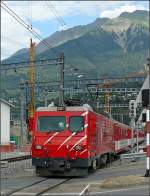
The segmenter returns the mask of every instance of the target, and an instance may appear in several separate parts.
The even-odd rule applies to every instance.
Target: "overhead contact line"
[[[28,31],[35,37],[44,45],[49,49],[53,47],[53,46],[48,43],[48,42],[43,39],[41,35],[36,32],[32,27],[33,26],[28,25],[24,20],[11,9],[3,2],[1,0],[1,7],[10,15],[19,23]]]

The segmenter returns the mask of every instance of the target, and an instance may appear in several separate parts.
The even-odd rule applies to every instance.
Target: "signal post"
[[[146,153],[147,151],[146,156],[146,170],[145,177],[149,177],[148,176],[150,177],[150,58],[146,59],[148,60],[148,64],[147,64],[149,68],[149,88],[147,89],[143,89],[142,92],[142,106],[146,108],[146,127],[145,125],[146,131],[146,150],[147,148]]]
[[[150,176],[150,171],[149,173],[150,167],[150,110],[148,106],[149,106],[149,89],[143,89],[142,92],[142,106],[146,108],[146,124],[145,128],[146,132],[146,150],[147,148],[146,152],[147,150],[146,157],[146,170],[145,177],[146,177]]]

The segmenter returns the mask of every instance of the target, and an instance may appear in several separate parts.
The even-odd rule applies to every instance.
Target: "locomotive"
[[[32,145],[31,149],[32,153],[32,163],[36,168],[36,173],[43,176],[59,175],[60,176],[86,176],[90,167],[94,170],[101,167],[107,163],[111,158],[120,153],[127,150],[131,147],[131,132],[132,132],[130,127],[126,125],[120,123],[101,114],[94,112],[90,106],[86,104],[82,106],[65,106],[59,107],[55,106],[47,107],[39,107],[36,111],[34,115],[33,123],[32,128]],[[144,134],[139,134],[139,142],[144,141]]]

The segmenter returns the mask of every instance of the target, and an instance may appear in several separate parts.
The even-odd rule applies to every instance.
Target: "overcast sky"
[[[73,26],[87,24],[93,22],[96,18],[101,17],[106,17],[113,18],[119,16],[122,12],[126,11],[128,12],[132,12],[136,10],[148,10],[149,8],[148,1],[51,1],[52,4],[56,9],[59,16],[63,17],[63,18],[67,26],[62,27],[58,21],[53,13],[54,11],[52,8],[50,9],[45,1],[31,1],[33,2],[25,1],[3,1],[7,5],[24,20],[29,24],[32,17],[32,23],[33,27],[43,38],[47,37],[56,31],[60,31],[62,28],[69,28]],[[17,51],[22,48],[29,47],[29,41],[31,36],[36,43],[40,42],[32,36],[32,35],[4,10],[1,7],[1,58],[3,59],[8,57]]]

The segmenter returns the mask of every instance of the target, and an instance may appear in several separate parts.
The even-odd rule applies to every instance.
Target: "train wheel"
[[[107,154],[105,154],[101,156],[100,159],[100,168],[103,168],[106,164],[108,159]]]
[[[36,174],[40,174],[41,168],[42,167],[36,166],[35,171]]]
[[[91,170],[89,171],[93,171],[92,172],[96,170],[97,168],[97,160],[93,160],[89,169]]]
[[[97,169],[100,169],[101,167],[100,156],[97,160]]]

